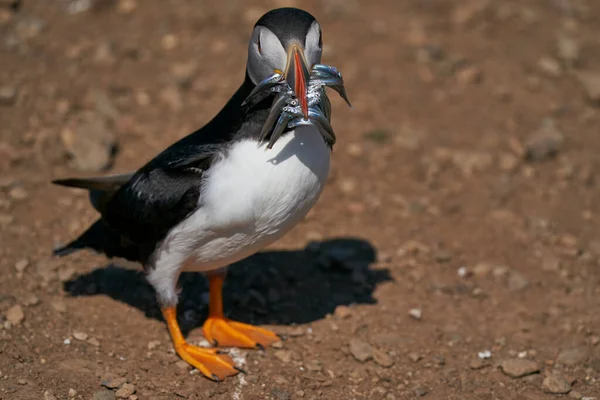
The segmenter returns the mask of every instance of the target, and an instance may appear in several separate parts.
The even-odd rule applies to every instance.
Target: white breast
[[[330,161],[330,150],[314,126],[301,126],[281,137],[269,151],[264,143],[259,147],[256,141],[246,140],[234,144],[226,156],[211,167],[204,183],[198,210],[169,233],[158,250],[156,261],[172,264],[170,268],[175,268],[174,264],[184,259],[186,269],[204,271],[223,267],[251,255],[281,237],[299,222],[314,205],[322,191],[328,177]]]

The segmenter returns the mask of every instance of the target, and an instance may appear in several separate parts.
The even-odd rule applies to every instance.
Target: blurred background
[[[548,399],[563,395],[591,399],[600,394],[600,326],[599,315],[600,197],[598,186],[600,138],[600,2],[593,0],[323,0],[298,1],[116,0],[0,0],[0,399],[234,399]],[[225,306],[235,318],[267,325],[291,338],[272,350],[234,353],[248,373],[217,385],[190,371],[173,352],[151,290],[137,266],[84,252],[65,259],[51,258],[51,248],[76,236],[97,217],[83,192],[50,186],[52,178],[125,172],[140,167],[162,149],[201,126],[216,114],[243,81],[248,40],[254,23],[268,9],[297,5],[313,13],[323,27],[324,62],[342,71],[353,109],[332,93],[333,126],[337,134],[331,178],[319,203],[296,229],[266,251],[231,268]],[[201,340],[201,324],[206,314],[206,283],[200,275],[185,274],[179,317],[192,342]]]

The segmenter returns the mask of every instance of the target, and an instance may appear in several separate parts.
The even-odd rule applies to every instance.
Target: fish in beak
[[[310,72],[308,68],[304,54],[300,47],[296,45],[292,45],[289,50],[288,53],[286,69],[283,75],[285,80],[293,90],[301,108],[305,120],[308,120],[309,113],[308,106],[308,100],[307,96],[308,84],[310,77]]]

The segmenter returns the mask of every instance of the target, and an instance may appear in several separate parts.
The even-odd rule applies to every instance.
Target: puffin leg
[[[220,272],[208,276],[209,284],[209,315],[203,326],[203,331],[205,338],[216,346],[227,347],[252,348],[263,348],[271,344],[280,340],[279,336],[268,330],[250,325],[230,320],[224,317],[222,297],[222,289],[225,273]]]
[[[166,321],[177,354],[185,361],[200,371],[208,378],[217,381],[221,381],[227,377],[236,375],[240,371],[234,364],[233,360],[228,355],[219,353],[218,349],[207,349],[191,345],[186,342],[179,327],[176,317],[176,307],[167,307],[162,309],[163,316]]]

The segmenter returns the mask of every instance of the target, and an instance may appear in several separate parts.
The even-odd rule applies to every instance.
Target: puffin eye
[[[319,38],[318,47],[321,48],[322,48],[322,32],[319,28]]]

